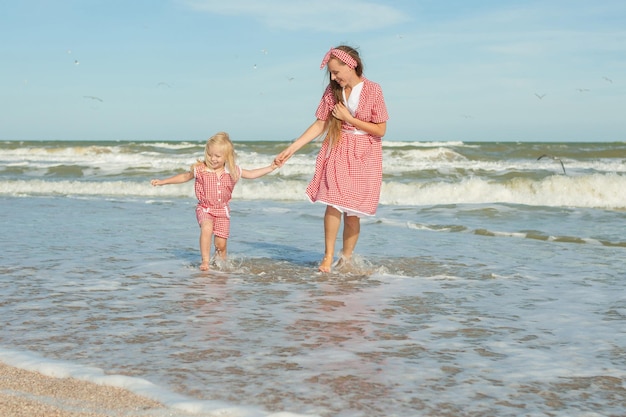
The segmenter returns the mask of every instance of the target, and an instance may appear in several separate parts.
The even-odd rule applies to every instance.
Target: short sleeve
[[[315,114],[316,118],[320,120],[324,120],[324,121],[328,119],[336,103],[334,97],[331,87],[328,85],[321,99]]]
[[[370,104],[371,108],[371,122],[376,123],[381,123],[386,122],[389,118],[383,94],[382,89],[378,83],[372,83],[372,91],[373,93],[370,98],[367,98],[372,100]]]

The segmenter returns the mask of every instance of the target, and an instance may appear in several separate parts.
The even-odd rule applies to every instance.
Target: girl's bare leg
[[[327,206],[324,218],[325,246],[325,255],[319,267],[319,271],[324,272],[330,272],[332,263],[334,259],[335,244],[341,222],[341,212],[333,207]]]
[[[222,237],[215,236],[214,240],[216,256],[218,256],[221,260],[225,260],[227,256],[227,239]]]
[[[349,216],[344,214],[343,246],[342,252],[342,256],[347,259],[351,257],[357,244],[360,233],[360,218],[357,216]]]
[[[209,270],[209,266],[211,249],[211,236],[213,232],[213,222],[208,220],[202,222],[201,226],[200,243],[200,250],[202,259],[200,267],[200,270],[205,271]]]

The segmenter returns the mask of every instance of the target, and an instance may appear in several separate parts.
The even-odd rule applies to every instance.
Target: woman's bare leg
[[[333,207],[327,206],[324,218],[325,246],[325,255],[319,267],[319,271],[324,272],[330,272],[331,267],[334,257],[335,244],[341,222],[341,212]]]
[[[342,256],[347,259],[351,257],[357,244],[360,233],[360,218],[357,216],[349,216],[344,214],[343,246],[342,252]]]

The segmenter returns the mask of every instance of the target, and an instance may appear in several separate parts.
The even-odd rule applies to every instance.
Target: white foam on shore
[[[115,375],[105,374],[102,369],[68,362],[45,358],[31,352],[17,351],[0,347],[0,361],[10,366],[34,372],[53,378],[71,378],[100,385],[121,388],[143,397],[159,402],[169,408],[169,410],[160,412],[155,410],[150,411],[153,415],[157,413],[173,417],[183,417],[183,414],[172,414],[178,411],[192,414],[196,416],[213,416],[218,415],[226,417],[314,417],[316,415],[285,412],[273,413],[264,411],[257,408],[229,404],[223,401],[195,400],[170,391],[141,378],[122,375]]]

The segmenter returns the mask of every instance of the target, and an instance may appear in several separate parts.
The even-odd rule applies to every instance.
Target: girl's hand
[[[162,182],[158,179],[154,179],[150,181],[152,186],[157,186],[161,185],[160,182]]]

